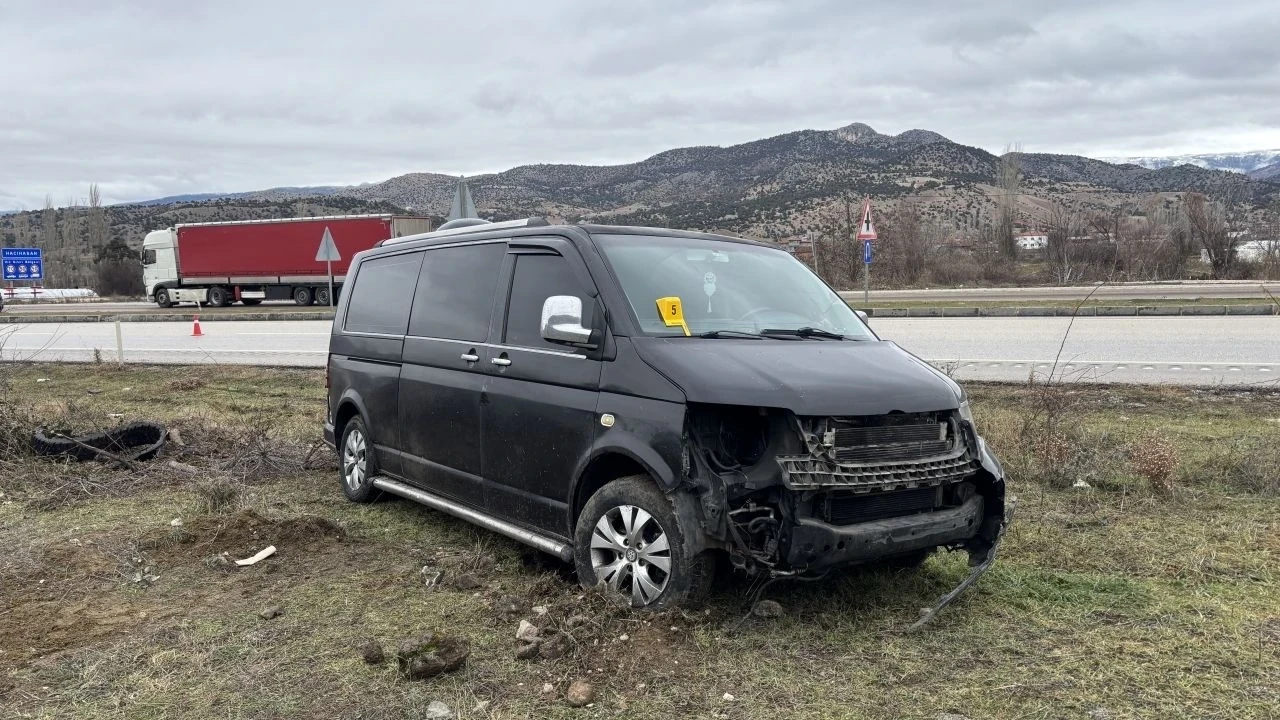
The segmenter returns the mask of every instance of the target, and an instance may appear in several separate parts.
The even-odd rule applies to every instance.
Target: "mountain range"
[[[1243,152],[1118,158],[1106,158],[1108,162],[1123,164],[1133,164],[1152,169],[1157,169],[1186,164],[1208,169],[1229,171],[1242,173],[1259,180],[1280,179],[1280,149]]]
[[[892,203],[907,196],[916,199],[929,217],[958,229],[980,226],[995,208],[995,174],[1001,158],[984,150],[957,143],[937,133],[919,128],[887,136],[860,122],[832,130],[803,130],[732,146],[695,146],[664,151],[639,162],[609,166],[537,163],[467,179],[482,215],[499,219],[548,214],[569,219],[727,230],[774,238],[789,237],[830,224],[847,197],[869,195]],[[1237,201],[1266,205],[1280,192],[1280,186],[1268,181],[1267,161],[1280,160],[1280,151],[1231,155],[1143,158],[1118,163],[1071,155],[1016,153],[1024,178],[1018,203],[1023,213],[1033,218],[1053,201],[1087,210],[1134,203],[1136,195],[1198,191],[1228,194]],[[347,187],[287,187],[219,197],[284,202],[318,196],[387,203],[417,212],[444,214],[454,193],[457,177],[433,173],[410,173],[379,182]],[[1235,171],[1246,168],[1255,171],[1254,178]]]
[[[566,219],[712,230],[783,240],[844,227],[846,210],[869,194],[882,213],[905,199],[917,204],[924,218],[951,232],[976,231],[992,221],[1002,191],[995,186],[1001,158],[984,150],[955,142],[933,131],[915,129],[888,136],[860,122],[831,130],[803,130],[731,146],[701,146],[672,149],[634,163],[606,166],[563,164],[526,165],[466,179],[481,215],[495,220],[544,215]],[[1252,159],[1254,176],[1187,163],[1171,164],[1141,157],[1155,168],[1136,163],[1117,163],[1071,155],[1017,152],[1013,156],[1023,175],[1015,200],[1022,224],[1033,225],[1057,205],[1086,213],[1121,208],[1135,211],[1159,196],[1190,191],[1210,193],[1246,207],[1262,208],[1280,201],[1280,178],[1267,174],[1264,152]],[[145,230],[180,222],[278,216],[301,212],[382,212],[391,207],[443,217],[456,189],[457,177],[433,173],[410,173],[379,182],[353,186],[283,187],[251,192],[178,196],[106,208],[112,239],[136,249]],[[9,245],[41,242],[41,211],[0,216],[0,242]]]

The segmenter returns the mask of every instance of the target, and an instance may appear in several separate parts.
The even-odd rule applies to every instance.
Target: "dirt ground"
[[[1010,468],[1019,514],[996,567],[922,633],[901,630],[967,572],[962,556],[935,556],[917,573],[854,569],[819,582],[774,585],[764,593],[783,607],[777,619],[748,616],[751,582],[727,573],[708,605],[658,614],[631,613],[577,587],[568,568],[533,551],[422,507],[393,500],[362,506],[344,502],[330,453],[316,446],[323,411],[322,374],[295,370],[73,366],[3,366],[0,435],[0,716],[20,718],[422,718],[439,716],[441,702],[460,718],[572,717],[845,718],[1280,718],[1280,396],[1276,392],[1070,386],[1050,397],[1028,385],[969,386],[981,428]],[[158,420],[179,431],[163,457],[131,469],[40,460],[23,449],[24,434],[36,425],[86,431],[138,419]],[[417,682],[400,677],[393,656],[400,640],[432,631],[466,640],[471,653],[462,669]],[[516,632],[523,619],[556,651],[521,660]],[[575,679],[594,687],[590,705],[571,708],[567,695]],[[270,545],[277,553],[248,568],[232,563]],[[1090,487],[1048,482],[1054,464]],[[363,657],[370,640],[384,648],[388,661],[370,665]]]

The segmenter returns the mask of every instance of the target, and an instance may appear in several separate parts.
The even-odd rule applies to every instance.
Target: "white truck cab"
[[[169,307],[175,302],[207,302],[208,288],[196,288],[180,289],[177,242],[177,233],[175,227],[148,232],[144,237],[142,254],[143,280],[148,299],[155,301],[161,307]]]

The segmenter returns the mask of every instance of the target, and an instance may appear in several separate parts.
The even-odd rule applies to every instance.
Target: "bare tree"
[[[1222,203],[1210,201],[1201,193],[1187,193],[1183,206],[1183,214],[1189,238],[1204,249],[1208,257],[1213,277],[1217,279],[1228,278],[1235,264],[1235,253],[1234,242],[1229,235],[1225,208]]]
[[[57,222],[57,211],[54,207],[51,195],[46,195],[44,206],[41,216],[40,244],[47,252],[55,249],[58,245]]]
[[[1001,253],[1010,260],[1017,259],[1017,244],[1014,231],[1021,174],[1019,158],[1021,151],[1021,144],[1006,145],[1004,154],[1000,157],[997,172],[997,184],[998,188],[996,225],[994,229],[996,242]]]
[[[86,230],[88,243],[92,249],[99,250],[107,244],[109,233],[105,210],[102,205],[99,187],[95,182],[89,187],[89,196],[87,222]]]
[[[1084,259],[1081,251],[1079,237],[1084,224],[1077,212],[1060,203],[1055,203],[1050,210],[1046,225],[1048,238],[1046,252],[1048,264],[1056,282],[1065,285],[1079,279],[1083,272]]]
[[[936,228],[926,223],[918,201],[909,198],[901,201],[888,213],[882,216],[883,221],[879,232],[883,240],[881,254],[883,271],[897,282],[909,284],[917,282],[925,271],[927,255],[937,237]]]

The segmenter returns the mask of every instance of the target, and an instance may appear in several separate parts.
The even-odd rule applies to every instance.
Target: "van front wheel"
[[[676,519],[671,501],[645,476],[634,476],[613,481],[596,492],[586,504],[577,521],[575,533],[575,560],[580,583],[585,587],[599,586],[634,608],[654,610],[688,601],[696,602],[705,597],[714,574],[714,558],[708,551],[687,557],[685,534]]]

